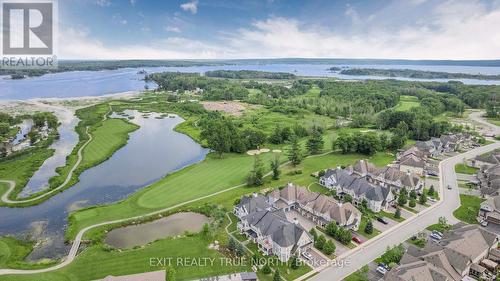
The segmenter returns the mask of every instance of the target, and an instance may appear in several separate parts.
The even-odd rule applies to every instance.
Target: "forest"
[[[459,73],[442,72],[432,71],[414,70],[410,69],[385,69],[363,68],[349,68],[340,70],[340,74],[346,75],[367,76],[399,77],[413,78],[418,79],[468,79],[491,80],[500,80],[500,75],[475,74]]]

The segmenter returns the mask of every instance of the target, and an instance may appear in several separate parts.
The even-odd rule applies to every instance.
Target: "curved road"
[[[456,174],[454,170],[455,165],[462,163],[464,158],[469,159],[481,154],[500,148],[500,141],[495,143],[474,149],[458,155],[445,159],[439,163],[439,178],[440,200],[425,210],[399,224],[396,225],[381,234],[358,247],[341,255],[336,260],[338,265],[324,266],[296,279],[301,280],[311,276],[310,280],[324,281],[341,280],[372,261],[383,254],[387,249],[404,241],[429,226],[438,222],[439,217],[446,217],[449,223],[455,223],[459,221],[453,216],[453,211],[457,209],[460,205],[459,191]],[[481,113],[476,113],[470,118],[486,126],[490,127],[493,132],[500,132],[500,127],[487,122],[481,118]],[[452,188],[450,191],[446,188],[449,184]],[[340,262],[344,262],[344,266],[340,266]]]
[[[486,112],[480,111],[474,111],[469,114],[469,118],[474,121],[488,128],[490,130],[487,130],[495,135],[500,135],[500,127],[493,124],[489,122],[482,118],[482,115]]]

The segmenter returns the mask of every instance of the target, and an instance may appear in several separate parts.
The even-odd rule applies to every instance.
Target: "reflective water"
[[[197,143],[187,136],[173,131],[174,127],[184,120],[180,117],[157,119],[154,113],[148,119],[137,112],[126,111],[126,113],[133,116],[131,121],[141,126],[138,130],[131,133],[127,145],[120,149],[108,160],[97,166],[87,170],[80,175],[80,181],[74,186],[63,192],[56,195],[39,205],[25,208],[0,208],[0,236],[9,234],[16,235],[29,234],[41,242],[41,246],[30,255],[29,259],[35,260],[46,257],[56,257],[66,254],[67,248],[63,241],[63,236],[69,212],[83,207],[101,204],[109,204],[126,198],[136,191],[158,180],[167,174],[186,166],[203,160],[208,152]]]
[[[500,67],[460,66],[420,65],[372,65],[346,64],[342,65],[320,64],[251,64],[245,65],[202,66],[184,67],[162,67],[128,68],[113,70],[91,71],[82,71],[58,73],[18,80],[4,79],[0,78],[0,99],[25,99],[47,97],[69,97],[96,96],[114,93],[143,90],[146,84],[143,80],[145,74],[138,74],[138,70],[145,70],[149,73],[166,71],[195,72],[202,73],[206,71],[222,69],[229,70],[255,70],[277,72],[287,72],[302,76],[327,77],[334,77],[351,80],[378,79],[387,79],[387,77],[342,75],[328,70],[332,66],[363,68],[396,69],[409,69],[431,71],[476,74],[500,74]],[[467,84],[500,84],[500,80],[452,79],[457,81],[461,81]],[[418,81],[449,81],[445,79],[436,79],[432,80],[392,77],[391,79]],[[147,86],[151,88],[155,85],[151,83]]]

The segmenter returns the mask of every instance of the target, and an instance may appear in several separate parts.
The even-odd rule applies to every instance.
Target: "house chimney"
[[[255,192],[251,195],[255,198],[257,197],[257,193]]]
[[[297,218],[295,218],[297,217],[293,218],[293,223],[296,225],[300,224],[299,223]]]

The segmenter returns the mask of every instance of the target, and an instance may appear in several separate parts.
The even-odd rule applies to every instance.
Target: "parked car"
[[[302,252],[302,255],[305,259],[310,260],[313,258],[311,254],[307,252]]]
[[[439,241],[440,240],[442,239],[442,236],[437,235],[436,233],[431,233],[430,236],[432,238]]]
[[[352,242],[353,241],[358,244],[360,244],[364,242],[361,240],[362,239],[356,236],[353,236],[352,238]]]
[[[388,224],[388,221],[383,217],[379,217],[375,218],[378,219],[376,220],[386,225]]]
[[[381,267],[385,268],[388,272],[389,268],[390,270],[389,266],[384,263],[379,263],[378,266]]]
[[[484,220],[480,222],[480,225],[484,227],[486,227],[488,225],[488,221]]]
[[[432,171],[428,171],[427,175],[432,176],[436,176],[437,178],[438,174],[439,173]]]
[[[433,203],[437,202],[437,200],[429,196],[430,197],[427,197],[429,201]]]
[[[376,270],[378,272],[382,274],[383,275],[385,275],[386,274],[388,270],[384,267],[378,266]]]
[[[437,230],[433,230],[432,233],[434,233],[438,235],[439,236],[443,237],[443,233]]]

